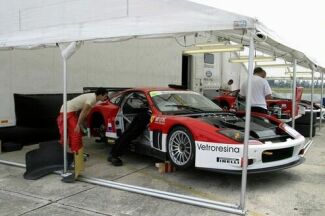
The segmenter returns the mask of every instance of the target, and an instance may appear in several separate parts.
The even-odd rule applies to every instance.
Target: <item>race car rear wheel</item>
[[[193,138],[189,130],[184,127],[180,126],[178,126],[171,130],[171,131],[168,135],[167,144],[168,142],[168,155],[172,163],[176,168],[181,169],[186,169],[190,167],[194,164],[195,156],[195,143]]]
[[[106,130],[105,122],[103,116],[99,113],[94,113],[92,117],[92,129],[94,132],[96,134],[94,135],[99,137],[100,138],[96,140],[96,142],[100,142],[107,143]]]
[[[105,143],[107,142],[106,131],[106,127],[103,122],[99,127],[98,129],[99,133],[100,141]]]

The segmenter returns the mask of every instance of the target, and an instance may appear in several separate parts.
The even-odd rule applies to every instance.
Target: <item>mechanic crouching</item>
[[[97,102],[107,100],[108,96],[108,91],[104,88],[98,88],[95,93],[91,93],[83,94],[74,98],[71,100],[67,101],[67,132],[69,148],[68,151],[74,154],[74,169],[62,175],[63,176],[62,181],[67,182],[73,182],[78,176],[80,172],[84,169],[83,158],[83,146],[82,139],[84,128],[84,123],[91,109]],[[60,143],[63,144],[64,134],[63,121],[64,123],[63,114],[64,108],[62,105],[59,115],[57,119],[57,123],[59,130],[61,138],[60,139]],[[80,113],[78,117],[79,111]]]
[[[144,106],[140,109],[139,110],[140,112],[138,113],[130,124],[126,129],[118,138],[112,148],[107,159],[110,162],[115,166],[122,166],[123,164],[122,160],[120,158],[127,150],[130,143],[142,134],[147,127],[150,121],[151,115],[151,111],[149,108],[148,104],[144,104]]]

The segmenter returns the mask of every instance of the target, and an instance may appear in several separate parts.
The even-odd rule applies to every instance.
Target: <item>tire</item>
[[[99,130],[99,133],[100,141],[104,143],[107,143],[106,131],[106,127],[103,122],[99,127],[98,132]]]
[[[99,138],[96,142],[101,142],[105,143],[107,142],[106,131],[106,127],[104,119],[99,113],[95,113],[93,116],[92,125],[93,129],[96,133]]]
[[[178,127],[173,128],[168,135],[167,142],[167,144],[168,156],[172,164],[178,169],[187,169],[193,166],[195,159],[195,143],[193,138],[189,130],[184,127],[180,126],[176,126]]]

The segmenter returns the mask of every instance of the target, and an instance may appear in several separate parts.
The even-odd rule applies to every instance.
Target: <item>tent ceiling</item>
[[[198,32],[214,32],[236,42],[248,43],[248,37],[247,33],[251,30],[256,30],[266,35],[266,40],[258,42],[256,48],[263,52],[281,57],[288,61],[295,59],[303,66],[316,65],[318,70],[325,72],[325,70],[305,55],[284,43],[270,30],[253,18],[232,13],[184,0],[69,0],[65,1],[59,0],[46,1],[32,0],[27,1],[21,0],[13,0],[0,9],[0,49],[8,49],[22,47],[32,48],[59,43],[78,41],[85,41],[103,39],[133,37],[154,37],[187,35]],[[236,29],[243,29],[246,31],[236,31]]]
[[[69,42],[79,40],[91,40],[105,38],[132,36],[137,36],[171,34],[216,30],[222,30],[233,29],[234,21],[246,20],[247,27],[253,27],[254,23],[254,19],[237,15],[213,8],[182,0],[86,0],[60,1],[56,0],[57,4],[49,4],[48,1],[43,1],[32,7],[33,3],[29,4],[30,8],[16,8],[16,11],[12,11],[10,16],[4,16],[5,20],[0,27],[0,47],[32,46],[42,44],[48,44],[60,42]],[[93,5],[98,7],[93,8]]]
[[[297,59],[297,63],[302,66],[308,68],[310,68],[311,64],[315,64],[312,60],[308,59],[308,57],[304,55],[304,53],[298,51],[276,41],[266,34],[264,35],[267,36],[263,39],[256,37],[256,42],[255,46],[256,50],[263,52],[263,53],[283,59],[288,62],[293,62],[294,59]],[[219,32],[214,32],[215,35],[220,36],[234,42],[249,46],[249,35],[245,34],[246,35],[235,34],[227,32],[225,33],[218,31]],[[258,27],[257,30],[258,32]]]

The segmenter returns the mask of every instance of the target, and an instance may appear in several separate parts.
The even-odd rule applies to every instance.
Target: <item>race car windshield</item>
[[[170,113],[188,113],[211,112],[218,112],[223,110],[219,106],[215,104],[210,100],[203,96],[197,93],[189,91],[151,91],[150,94],[156,106],[161,112]]]

